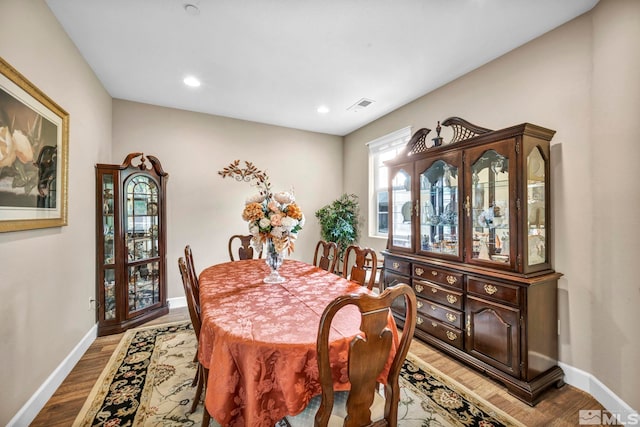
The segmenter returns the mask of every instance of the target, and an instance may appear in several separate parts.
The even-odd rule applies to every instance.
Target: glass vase
[[[266,244],[266,257],[265,261],[270,269],[270,274],[263,279],[264,283],[283,283],[286,279],[281,276],[278,271],[283,262],[284,257],[282,252],[277,251],[272,239],[267,239]]]

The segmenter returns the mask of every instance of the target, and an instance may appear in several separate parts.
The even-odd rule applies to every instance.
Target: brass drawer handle
[[[431,305],[431,309],[434,311],[438,310],[437,309],[437,306],[433,305]]]
[[[457,321],[457,316],[450,313],[446,313],[446,317],[449,322],[453,322]]]
[[[437,289],[433,288],[431,288],[432,293],[437,293]]]
[[[453,304],[457,302],[457,297],[453,295],[449,294],[447,294],[447,301],[451,304]]]
[[[393,262],[392,265],[394,269],[398,269],[400,265],[398,262]]]
[[[455,284],[457,282],[457,278],[454,276],[450,276],[450,275],[446,277],[447,282],[451,285]]]
[[[497,287],[489,284],[485,284],[484,287],[485,292],[490,295],[492,295],[498,291]]]
[[[416,274],[420,276],[422,276],[424,272],[425,271],[421,268],[417,267],[415,270]]]
[[[416,284],[415,287],[416,291],[420,293],[424,290],[424,286],[420,285],[421,284]]]
[[[438,274],[438,272],[436,271],[431,271],[431,275],[433,276],[437,276]]]
[[[422,308],[424,304],[420,301],[417,301],[417,308]]]
[[[446,331],[447,338],[452,341],[456,340],[457,339],[457,335],[454,333],[450,331]]]
[[[466,326],[467,334],[470,338],[471,336],[471,318],[469,313],[467,316],[467,322]]]
[[[433,322],[431,322],[432,327],[435,328],[438,326],[437,323]]]
[[[420,325],[425,321],[419,316],[417,316],[416,322],[419,326]]]

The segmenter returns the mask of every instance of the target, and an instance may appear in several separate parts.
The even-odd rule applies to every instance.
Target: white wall
[[[414,132],[423,127],[434,129],[437,121],[457,115],[481,126],[497,129],[529,121],[558,131],[552,141],[552,257],[554,268],[565,276],[559,281],[560,361],[592,374],[635,409],[640,408],[640,367],[636,361],[640,352],[640,336],[636,329],[640,321],[640,288],[637,284],[635,266],[640,249],[640,194],[637,185],[637,164],[640,159],[640,129],[637,125],[640,108],[640,3],[634,0],[602,0],[592,11],[358,130],[345,137],[345,158],[350,158],[349,167],[345,167],[345,191],[357,193],[362,200],[367,200],[367,151],[364,143],[411,124]],[[387,241],[365,237],[360,243],[383,250]]]
[[[94,163],[111,161],[111,99],[43,1],[1,0],[0,5],[0,56],[70,114],[68,226],[29,231],[0,233],[0,385],[0,426],[6,424],[93,326],[96,317],[89,301],[95,294],[94,229]]]
[[[216,173],[234,160],[251,161],[258,168],[267,171],[274,191],[294,189],[297,200],[306,217],[306,225],[299,235],[292,258],[312,262],[315,245],[320,237],[319,225],[314,212],[340,195],[342,187],[342,137],[333,136],[178,110],[119,100],[113,100],[113,158],[115,163],[121,163],[129,152],[143,152],[158,157],[169,176],[167,187],[167,223],[168,293],[170,298],[184,295],[176,260],[184,254],[184,245],[191,244],[197,270],[213,264],[229,260],[227,245],[229,237],[234,234],[248,234],[247,224],[240,218],[246,198],[256,193],[256,189],[245,183],[240,183],[228,178],[224,179]]]
[[[341,138],[127,102],[111,100],[42,0],[0,0],[0,55],[70,113],[69,220],[68,227],[0,234],[0,425],[6,424],[94,325],[94,313],[88,302],[95,294],[94,227],[94,163],[120,163],[128,152],[141,151],[158,156],[170,176],[168,186],[169,297],[182,296],[175,262],[187,242],[193,246],[198,268],[227,259],[226,237],[247,227],[240,217],[242,205],[252,190],[248,185],[221,179],[216,172],[234,159],[249,160],[269,171],[275,189],[294,187],[308,220],[293,258],[309,260],[320,231],[313,212],[345,191],[358,194],[367,213],[367,152],[363,143],[405,126],[434,127],[437,120],[456,115],[495,129],[527,121],[558,130],[552,142],[554,268],[566,275],[560,280],[560,360],[592,374],[636,409],[640,407],[639,336],[635,329],[640,322],[640,288],[633,280],[640,241],[640,197],[635,176],[639,154],[640,78],[640,3],[635,0],[602,0],[593,11],[347,136],[343,147]],[[386,242],[368,239],[365,232],[361,243],[383,249]]]

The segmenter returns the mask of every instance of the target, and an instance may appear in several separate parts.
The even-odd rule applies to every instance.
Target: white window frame
[[[368,217],[369,228],[368,232],[369,237],[388,239],[388,197],[387,200],[387,227],[386,232],[380,226],[379,222],[384,216],[384,212],[379,212],[378,195],[388,191],[388,174],[386,174],[387,167],[383,165],[381,158],[389,160],[399,153],[407,144],[411,137],[411,125],[400,129],[371,141],[366,144],[369,151],[369,219]]]

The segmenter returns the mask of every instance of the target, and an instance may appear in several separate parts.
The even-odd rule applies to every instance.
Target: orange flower
[[[302,211],[298,205],[294,203],[289,205],[288,206],[286,210],[287,216],[289,216],[295,219],[300,220],[302,219]]]
[[[259,220],[264,217],[264,214],[261,203],[251,203],[246,205],[242,214],[242,218],[246,221],[255,221]]]

